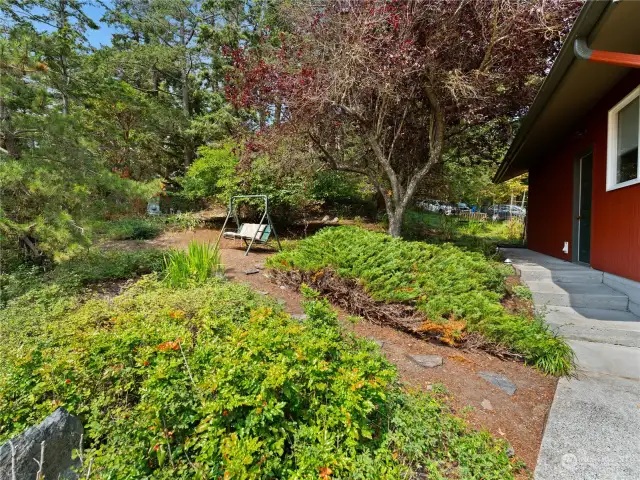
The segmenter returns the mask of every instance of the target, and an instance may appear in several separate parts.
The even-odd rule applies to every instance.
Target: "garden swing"
[[[226,218],[216,244],[217,247],[222,237],[229,239],[240,239],[244,241],[247,246],[245,253],[246,257],[254,243],[266,244],[272,232],[278,244],[278,249],[281,249],[281,245],[269,214],[269,203],[267,195],[239,195],[231,197]],[[237,201],[245,199],[260,199],[264,201],[264,209],[259,223],[240,223],[237,212]],[[225,231],[225,228],[232,215],[236,225],[236,230],[231,230]]]

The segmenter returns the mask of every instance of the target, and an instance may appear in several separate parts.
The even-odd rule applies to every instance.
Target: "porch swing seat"
[[[227,239],[241,239],[247,246],[245,256],[248,254],[252,246],[256,243],[266,245],[272,233],[275,238],[279,249],[281,249],[281,244],[269,213],[269,201],[267,195],[237,195],[230,198],[229,205],[226,217],[216,243],[216,248],[223,237]],[[237,202],[240,200],[262,200],[264,207],[259,223],[240,223],[237,212]],[[237,230],[229,229],[225,229],[228,223],[231,217],[237,226]]]
[[[227,231],[223,232],[223,237],[226,239],[239,239],[247,241],[253,240],[259,243],[267,243],[268,240],[271,233],[271,226],[267,224],[243,223],[237,231]]]

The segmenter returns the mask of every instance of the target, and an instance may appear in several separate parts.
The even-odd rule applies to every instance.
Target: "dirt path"
[[[389,327],[379,326],[366,321],[362,321],[354,325],[346,324],[348,328],[363,336],[382,342],[382,350],[388,359],[397,366],[401,380],[413,388],[427,390],[432,383],[443,383],[451,394],[451,404],[458,414],[463,414],[475,428],[485,428],[495,436],[502,437],[510,442],[516,454],[533,472],[536,462],[546,418],[552,402],[557,382],[557,378],[544,376],[520,363],[504,361],[481,352],[470,352],[422,341]],[[245,257],[241,242],[222,240],[221,253],[227,277],[234,281],[241,282],[282,301],[287,311],[293,314],[302,313],[301,303],[302,297],[298,292],[274,284],[263,270],[256,274],[248,275],[244,272],[263,266],[265,259],[274,252],[259,247]],[[130,249],[150,247],[165,248],[183,248],[192,240],[215,243],[219,232],[215,230],[200,229],[192,232],[168,232],[156,239],[142,242],[131,241],[113,242],[109,245]],[[477,372],[494,372],[504,375],[518,387],[516,393],[511,396],[479,377]],[[443,365],[435,368],[422,368],[407,356],[418,354],[435,354],[443,357]],[[483,408],[482,404],[487,399],[492,409]]]

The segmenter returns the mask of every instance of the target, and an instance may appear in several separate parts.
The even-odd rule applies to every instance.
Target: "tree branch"
[[[418,185],[433,166],[440,161],[444,142],[444,117],[442,111],[435,93],[431,87],[427,85],[425,88],[425,92],[431,106],[432,111],[429,138],[429,158],[425,165],[415,170],[407,187],[406,194],[402,200],[402,205],[405,209]]]
[[[360,174],[368,177],[370,176],[369,172],[365,169],[361,169],[354,167],[339,165],[334,157],[311,132],[306,132],[316,146],[321,150],[321,152],[326,159],[330,165],[332,169],[336,170]]]
[[[365,134],[366,139],[374,153],[375,157],[387,176],[388,177],[393,195],[393,200],[397,207],[404,195],[404,191],[390,162],[384,154],[379,144],[377,139],[371,131],[367,130]]]

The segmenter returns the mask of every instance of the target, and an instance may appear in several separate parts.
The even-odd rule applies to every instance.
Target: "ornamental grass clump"
[[[545,373],[560,375],[571,373],[573,356],[571,349],[563,339],[553,334],[540,319],[533,318],[527,313],[513,313],[506,310],[501,302],[506,293],[505,280],[509,273],[509,267],[487,260],[482,254],[463,250],[450,244],[436,245],[406,241],[355,227],[336,227],[326,229],[300,242],[295,249],[281,252],[268,260],[267,266],[280,270],[295,270],[315,273],[327,268],[333,269],[340,277],[357,279],[372,298],[378,302],[409,304],[423,314],[430,323],[463,322],[466,333],[477,332],[490,341],[505,347]]]
[[[224,267],[221,261],[220,253],[218,248],[208,244],[191,241],[186,251],[182,250],[171,250],[165,257],[165,280],[167,284],[173,287],[185,287],[191,284],[201,284],[214,275],[220,275],[224,273]]]

